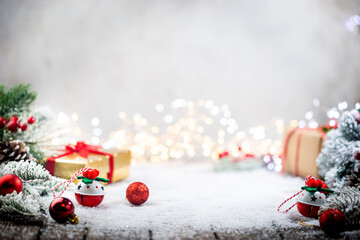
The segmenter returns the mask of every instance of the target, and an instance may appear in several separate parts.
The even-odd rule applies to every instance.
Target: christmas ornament
[[[97,206],[103,201],[105,193],[105,191],[104,186],[99,182],[109,182],[109,180],[102,178],[98,178],[99,172],[97,169],[86,169],[88,170],[84,171],[83,176],[79,176],[78,179],[82,179],[82,181],[77,184],[75,192],[75,197],[79,204],[83,205],[84,206],[93,207]]]
[[[287,212],[296,205],[298,210],[303,216],[310,217],[318,217],[318,212],[320,208],[325,202],[328,193],[333,193],[334,191],[328,188],[326,184],[322,180],[317,180],[311,176],[307,176],[305,180],[305,186],[301,188],[301,191],[300,191],[284,201],[278,208],[279,213],[280,212],[280,208],[288,201],[296,196],[300,195],[299,196],[296,203],[282,213]]]
[[[0,178],[0,194],[4,196],[7,194],[12,193],[13,191],[17,191],[15,192],[19,193],[21,192],[23,188],[23,184],[21,179],[17,176],[13,174],[6,174]]]
[[[321,214],[319,219],[320,227],[324,232],[330,235],[336,235],[343,231],[344,231],[346,223],[346,218],[344,214],[344,213],[337,209],[329,209],[327,210]]]
[[[127,187],[126,196],[127,200],[134,205],[140,205],[146,202],[149,196],[149,192],[148,187],[143,183],[139,182],[135,182],[131,184],[130,184],[128,188]]]
[[[29,153],[29,148],[25,146],[25,145],[22,141],[18,140],[14,140],[10,138],[8,141],[4,141],[0,142],[0,163],[11,161],[30,160],[32,160]]]
[[[75,208],[74,205],[71,200],[68,199],[61,196],[72,181],[73,181],[81,174],[87,170],[89,169],[87,168],[83,168],[76,172],[72,178],[61,183],[56,185],[53,189],[53,193],[54,199],[50,205],[49,207],[49,211],[52,218],[56,221],[60,223],[64,223],[69,220],[72,224],[76,224],[80,222],[78,218],[74,213]],[[63,184],[66,184],[61,193],[57,196],[56,195],[56,189]]]
[[[7,125],[7,129],[12,132],[16,132],[18,129],[18,125],[16,121],[9,121],[9,123]]]
[[[51,217],[56,221],[60,223],[64,223],[68,221],[72,223],[72,224],[76,224],[79,222],[78,218],[74,213],[75,208],[73,203],[72,202],[72,201],[67,198],[63,197],[56,197],[51,203],[49,207],[49,212]]]
[[[26,131],[27,129],[27,125],[24,123],[20,124],[19,127],[20,127],[22,131]]]
[[[4,117],[0,117],[0,128],[2,128],[6,126],[6,119]]]
[[[30,116],[27,120],[28,123],[30,124],[34,124],[35,122],[35,118],[32,116]]]

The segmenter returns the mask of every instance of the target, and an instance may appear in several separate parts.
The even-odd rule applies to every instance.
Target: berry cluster
[[[86,178],[92,179],[94,180],[98,175],[99,177],[99,170],[95,169],[90,169],[86,170],[83,174],[83,176]]]
[[[0,117],[0,128],[4,128],[6,126],[8,130],[12,132],[17,132],[19,128],[20,129],[23,131],[26,131],[28,126],[27,125],[25,122],[21,123],[18,117],[14,115],[15,116],[10,117],[8,121],[3,117]],[[35,118],[32,116],[31,116],[27,119],[27,123],[30,124],[34,124],[35,122]]]
[[[329,189],[328,187],[322,180],[318,179],[316,180],[315,178],[311,178],[307,180],[306,183],[307,186],[313,188],[320,188]]]

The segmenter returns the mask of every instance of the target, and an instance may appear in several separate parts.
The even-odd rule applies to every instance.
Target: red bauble
[[[2,128],[6,126],[6,119],[4,117],[0,117],[0,128]]]
[[[72,201],[67,198],[63,197],[59,197],[54,199],[51,203],[49,207],[49,212],[51,217],[56,221],[60,223],[64,223],[68,221],[75,224],[79,222],[78,218],[77,217],[74,213],[75,208],[73,203],[72,202]]]
[[[35,122],[35,118],[32,116],[30,116],[27,120],[28,123],[30,124],[34,124]]]
[[[344,214],[340,211],[336,209],[329,209],[327,210],[321,214],[319,221],[320,225],[320,228],[326,233],[330,235],[336,235],[345,230],[346,220],[346,218]]]
[[[18,125],[16,121],[11,121],[11,119],[7,125],[8,130],[12,132],[16,132],[18,129]]]
[[[131,184],[130,184],[126,192],[126,197],[129,202],[135,205],[140,205],[146,202],[149,196],[149,192],[148,187],[143,183],[139,182],[135,182]]]
[[[20,127],[22,131],[26,131],[27,129],[27,125],[24,123],[20,124],[19,127]]]
[[[6,174],[0,178],[0,194],[4,196],[5,195],[11,193],[15,190],[18,194],[19,193],[21,192],[23,188],[23,184],[21,179],[17,176],[13,174]]]

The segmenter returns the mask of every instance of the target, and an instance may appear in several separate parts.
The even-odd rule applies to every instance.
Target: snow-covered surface
[[[88,226],[95,230],[110,229],[147,229],[173,231],[177,231],[182,228],[189,227],[200,230],[269,228],[280,227],[303,227],[297,222],[300,220],[310,224],[318,225],[318,220],[302,217],[295,207],[287,214],[277,212],[277,208],[280,203],[297,192],[304,183],[302,177],[284,176],[261,169],[243,172],[236,171],[214,172],[210,163],[184,163],[176,162],[172,163],[135,165],[131,167],[130,177],[123,181],[107,185],[105,199],[98,207],[92,208],[81,206],[76,201],[73,192],[67,191],[63,196],[70,198],[75,204],[75,212],[81,221],[86,221]],[[129,184],[136,181],[141,181],[149,187],[150,195],[148,200],[143,206],[133,206],[125,199],[126,189]],[[52,199],[48,198],[45,204],[49,204]]]

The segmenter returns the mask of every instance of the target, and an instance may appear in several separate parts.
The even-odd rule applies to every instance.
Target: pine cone
[[[10,138],[8,141],[4,141],[0,142],[0,164],[5,162],[12,161],[17,161],[24,160],[24,161],[28,160],[32,160],[32,158],[29,153],[29,148],[25,146],[25,145],[22,141],[18,140],[14,140]]]
[[[357,171],[353,171],[351,172],[352,174],[347,176],[345,180],[346,185],[352,187],[360,187],[360,166],[358,166],[358,170]]]

